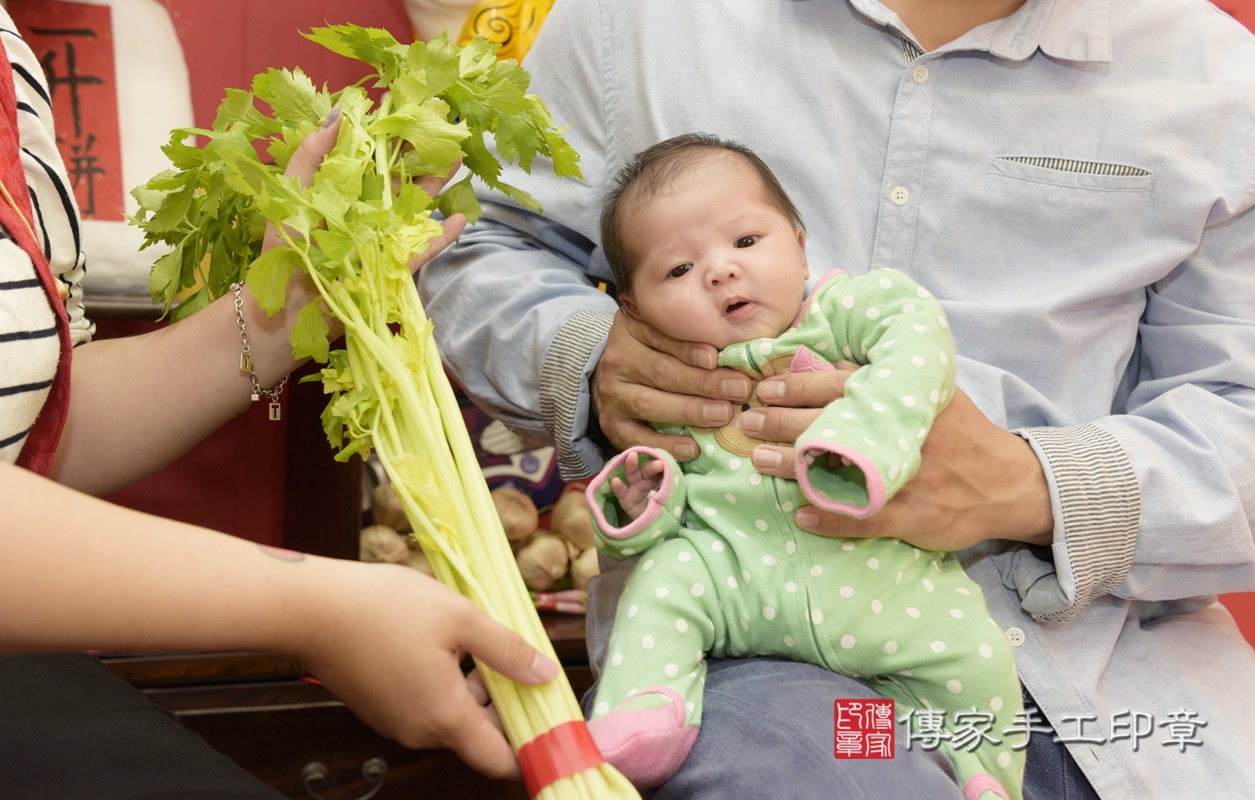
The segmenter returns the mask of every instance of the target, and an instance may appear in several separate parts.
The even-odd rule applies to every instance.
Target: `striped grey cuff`
[[[540,391],[540,409],[542,421],[554,440],[561,476],[565,481],[585,478],[597,473],[605,462],[605,455],[590,434],[590,428],[595,430],[591,415],[591,399],[587,388],[591,365],[599,359],[613,321],[613,312],[587,310],[573,315],[559,330],[550,346],[542,367]]]
[[[1071,620],[1093,599],[1116,590],[1130,572],[1137,537],[1140,511],[1140,489],[1131,464],[1119,443],[1111,434],[1091,423],[1062,428],[1027,428],[1017,432],[1031,442],[1048,462],[1050,483],[1058,498],[1055,510],[1058,525],[1060,514],[1070,571],[1076,587],[1075,598],[1067,608],[1037,616],[1042,621],[1065,622]]]

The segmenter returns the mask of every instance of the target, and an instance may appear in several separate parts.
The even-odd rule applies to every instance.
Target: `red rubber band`
[[[604,764],[605,760],[596,746],[584,720],[573,720],[557,726],[522,746],[516,754],[529,797],[534,798],[546,787],[564,778]]]

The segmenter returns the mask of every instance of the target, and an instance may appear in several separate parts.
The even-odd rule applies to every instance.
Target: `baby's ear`
[[[799,247],[802,253],[803,277],[804,280],[809,279],[809,265],[805,256],[806,236],[804,229],[799,227],[797,230],[797,234]]]
[[[626,315],[636,320],[640,321],[639,311],[631,295],[626,293],[620,293],[617,298],[620,307]]]

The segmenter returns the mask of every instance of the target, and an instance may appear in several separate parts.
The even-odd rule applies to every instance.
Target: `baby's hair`
[[[617,290],[620,296],[630,294],[632,275],[620,229],[620,217],[625,196],[631,191],[650,198],[668,187],[677,177],[698,161],[718,155],[730,154],[744,158],[760,176],[769,203],[789,219],[798,230],[805,229],[799,212],[773,173],[757,154],[742,144],[705,133],[687,133],[664,140],[638,153],[619,171],[610,190],[602,202],[601,231],[603,253],[611,268]]]

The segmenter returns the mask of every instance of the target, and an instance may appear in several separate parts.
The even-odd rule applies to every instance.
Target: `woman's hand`
[[[749,399],[753,386],[746,376],[732,369],[716,367],[717,351],[712,345],[675,340],[620,312],[616,313],[606,346],[592,379],[592,399],[602,433],[619,449],[639,444],[666,450],[682,462],[697,456],[697,445],[691,437],[660,434],[649,427],[649,423],[684,424],[697,427],[720,427],[732,419],[735,406]]]
[[[992,538],[1010,539],[1048,545],[1052,538],[1053,518],[1045,476],[1040,462],[1026,440],[991,423],[964,392],[957,390],[949,405],[938,417],[922,447],[920,470],[882,510],[863,520],[806,506],[794,515],[800,528],[823,535],[856,538],[882,536],[898,537],[922,548],[943,551],[959,550]],[[835,372],[792,373],[769,378],[758,385],[759,396],[768,406],[747,411],[740,420],[748,435],[766,441],[794,441],[819,414],[822,407],[843,394],[845,382],[858,365],[839,361]],[[793,449],[759,444],[751,458],[763,474],[796,479],[796,459]]]
[[[341,118],[337,106],[320,128],[313,131],[304,138],[292,155],[284,172],[285,177],[295,177],[302,187],[308,187],[326,155],[333,149],[339,134]],[[456,239],[466,225],[466,218],[460,214],[454,214],[441,222],[444,233],[432,240],[425,250],[410,260],[411,273],[415,272]],[[461,165],[458,161],[445,176],[424,176],[415,182],[434,198],[448,183]],[[264,250],[282,243],[272,226],[268,226],[263,243]]]
[[[262,319],[248,319],[249,334],[258,342],[253,348],[264,347],[281,363],[291,362],[289,334],[301,309],[318,298],[319,294],[311,278],[302,270],[295,270],[288,282],[283,310],[270,317],[258,314]],[[284,176],[296,178],[302,187],[309,187],[324,157],[334,148],[339,133],[341,119],[337,107],[322,126],[306,135],[292,155],[284,172]],[[442,221],[442,234],[432,239],[424,250],[410,259],[409,268],[413,274],[458,238],[466,224],[465,216],[455,213]],[[425,176],[416,182],[433,198],[441,191],[456,172],[460,164],[455,164],[446,176]],[[268,225],[263,240],[263,251],[284,244],[273,225]],[[342,323],[330,315],[326,315],[330,338],[333,342],[343,333]],[[290,366],[281,375],[291,370]]]
[[[517,762],[477,672],[464,676],[461,665],[463,654],[473,655],[490,668],[519,683],[539,685],[558,677],[558,665],[541,655],[519,635],[491,619],[472,602],[425,575],[405,566],[325,561],[335,576],[322,582],[304,639],[293,648],[305,667],[377,732],[412,748],[448,747],[473,768],[494,778],[518,778]]]

